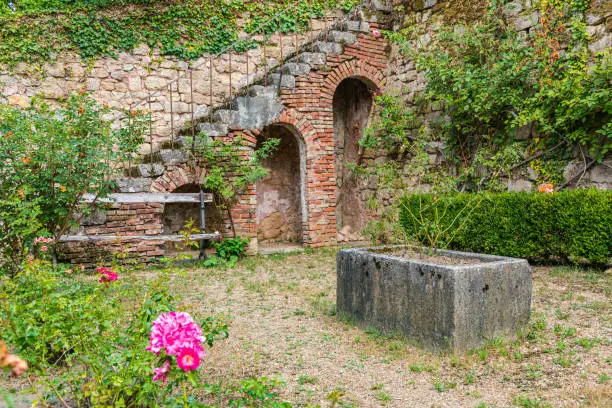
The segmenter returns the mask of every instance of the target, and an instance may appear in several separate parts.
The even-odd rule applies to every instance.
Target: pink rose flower
[[[100,267],[96,269],[96,272],[102,275],[99,280],[99,283],[109,283],[117,280],[118,278],[118,274],[110,269],[111,268],[104,267]]]
[[[195,370],[200,366],[201,360],[205,358],[205,354],[203,345],[204,339],[200,326],[196,324],[188,313],[180,312],[170,312],[166,313],[162,313],[152,324],[150,335],[150,342],[146,349],[151,352],[157,355],[164,349],[166,355],[172,355],[177,357],[177,363],[180,368],[186,371]]]
[[[177,363],[179,367],[185,371],[195,370],[199,367],[200,363],[200,358],[198,352],[192,349],[187,348],[182,350],[177,358]]]
[[[43,245],[42,247],[41,245],[40,251],[42,252],[46,252],[48,249],[49,248],[45,245]]]
[[[381,32],[377,29],[373,29],[372,31],[372,35],[377,38],[383,37],[382,36]]]
[[[170,370],[171,368],[169,360],[166,360],[164,364],[160,367],[156,368],[154,368],[154,371],[155,375],[153,379],[154,381],[158,381],[161,379],[163,383],[165,383],[167,379],[167,374]]]

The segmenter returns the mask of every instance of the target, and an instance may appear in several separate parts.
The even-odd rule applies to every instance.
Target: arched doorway
[[[304,189],[305,171],[305,151],[303,142],[296,129],[289,125],[281,124],[273,124],[265,128],[258,139],[258,144],[269,138],[275,138],[280,140],[278,147],[271,156],[263,160],[262,164],[268,171],[268,175],[256,184],[257,208],[256,213],[258,242],[263,244],[283,242],[299,243],[303,242],[303,227],[306,222],[306,215]]]
[[[333,100],[334,126],[334,136],[336,159],[336,218],[338,237],[338,241],[352,241],[361,239],[361,231],[365,227],[366,219],[364,205],[364,199],[357,179],[346,164],[360,162],[361,151],[358,141],[362,138],[367,125],[372,106],[373,100],[370,88],[362,80],[355,78],[346,78],[337,86]]]

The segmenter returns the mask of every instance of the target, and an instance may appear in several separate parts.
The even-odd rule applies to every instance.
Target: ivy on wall
[[[0,4],[0,64],[15,65],[20,62],[33,63],[51,61],[62,51],[75,51],[85,60],[103,56],[114,56],[121,51],[130,51],[141,44],[160,49],[161,54],[186,59],[195,59],[205,54],[219,52],[238,40],[240,31],[250,32],[267,21],[294,1],[290,0],[277,0],[265,2],[246,0],[199,0],[177,1],[132,0],[12,0],[14,11],[3,0]],[[308,27],[309,18],[322,16],[327,9],[340,7],[346,11],[357,5],[358,0],[307,0],[299,3],[297,8],[268,24],[265,28],[266,33],[304,31]],[[256,44],[246,42],[235,47],[238,52]],[[244,27],[240,26],[240,17],[245,17]]]
[[[436,134],[444,141],[459,177],[458,185],[468,189],[503,188],[496,180],[497,176],[509,177],[512,171],[528,163],[541,182],[553,182],[557,187],[564,184],[562,173],[566,163],[578,154],[586,166],[601,162],[612,149],[612,91],[610,85],[612,77],[612,59],[609,49],[594,55],[589,51],[585,17],[589,6],[589,0],[543,0],[533,3],[540,16],[538,24],[527,32],[517,32],[512,21],[502,13],[507,1],[492,1],[488,12],[476,22],[460,26],[444,26],[424,45],[422,34],[411,27],[397,33],[388,33],[389,37],[401,46],[408,57],[415,61],[418,69],[426,73],[427,86],[420,95],[422,107],[442,111],[441,119],[434,125]]]

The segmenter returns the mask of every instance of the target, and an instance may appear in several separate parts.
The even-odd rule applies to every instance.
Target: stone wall
[[[217,56],[207,54],[191,62],[160,55],[159,50],[142,45],[130,52],[120,52],[116,58],[104,57],[91,62],[84,61],[76,54],[66,53],[58,56],[55,62],[45,64],[42,69],[22,63],[12,69],[0,65],[0,102],[24,107],[28,106],[33,96],[40,95],[52,102],[73,91],[82,90],[90,92],[99,103],[118,109],[137,109],[150,110],[154,121],[152,125],[152,137],[141,147],[142,154],[157,150],[162,144],[170,141],[187,126],[193,116],[195,121],[207,116],[211,108],[229,102],[234,95],[248,83],[252,83],[263,78],[266,72],[279,64],[282,52],[284,57],[295,52],[297,47],[307,43],[337,17],[340,13],[329,13],[324,19],[312,19],[310,25],[313,30],[299,35],[273,35],[265,42],[266,46],[252,49],[245,53],[227,53]],[[264,42],[263,36],[254,36],[254,40]],[[188,69],[193,69],[193,73],[189,76]],[[118,111],[114,117],[122,115]]]

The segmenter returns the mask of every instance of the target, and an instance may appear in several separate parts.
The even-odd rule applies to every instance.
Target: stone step
[[[153,153],[153,163],[161,163],[165,166],[166,165],[175,165],[185,163],[190,159],[190,153],[188,150],[174,149],[162,149],[158,151]],[[151,164],[151,156],[147,154],[143,159],[145,164]]]
[[[267,125],[274,122],[279,117],[283,107],[281,103],[276,98],[244,96],[236,98],[236,102],[238,110],[238,120],[235,125],[245,129],[253,128],[254,129],[262,129]]]
[[[249,92],[249,96],[263,97],[270,98],[276,98],[278,94],[278,88],[275,86],[269,86],[255,85],[250,88]]]
[[[209,137],[218,137],[227,135],[228,131],[228,126],[224,124],[220,123],[199,123],[199,130],[204,133]]]
[[[309,64],[303,63],[288,62],[282,66],[282,70],[283,74],[287,75],[298,76],[305,76],[309,73],[311,68]]]
[[[154,178],[162,175],[165,170],[164,166],[158,163],[153,163],[151,164],[139,164],[126,170],[126,175],[130,177],[135,177]]]
[[[349,32],[333,30],[329,32],[328,39],[330,42],[348,44],[353,44],[357,41],[355,34]]]
[[[345,29],[355,32],[369,33],[370,31],[370,25],[368,22],[362,21],[347,21],[345,24]]]
[[[120,193],[129,193],[148,192],[152,183],[152,178],[137,177],[139,178],[133,177],[135,178],[120,178],[116,180]]]
[[[227,126],[233,126],[237,123],[239,118],[238,111],[225,109],[221,109],[214,112],[213,119],[215,122],[219,122]]]
[[[327,54],[338,54],[342,53],[343,49],[342,45],[338,43],[332,42],[328,42],[318,41],[314,44],[314,48],[317,52]]]
[[[296,84],[295,83],[295,77],[291,75],[283,74],[282,77],[280,73],[274,73],[270,75],[270,80],[272,84],[278,88],[280,82],[280,88],[286,89],[290,89],[295,88]]]
[[[326,53],[321,53],[305,52],[300,54],[299,59],[300,62],[310,65],[311,67],[322,66],[326,64]]]

